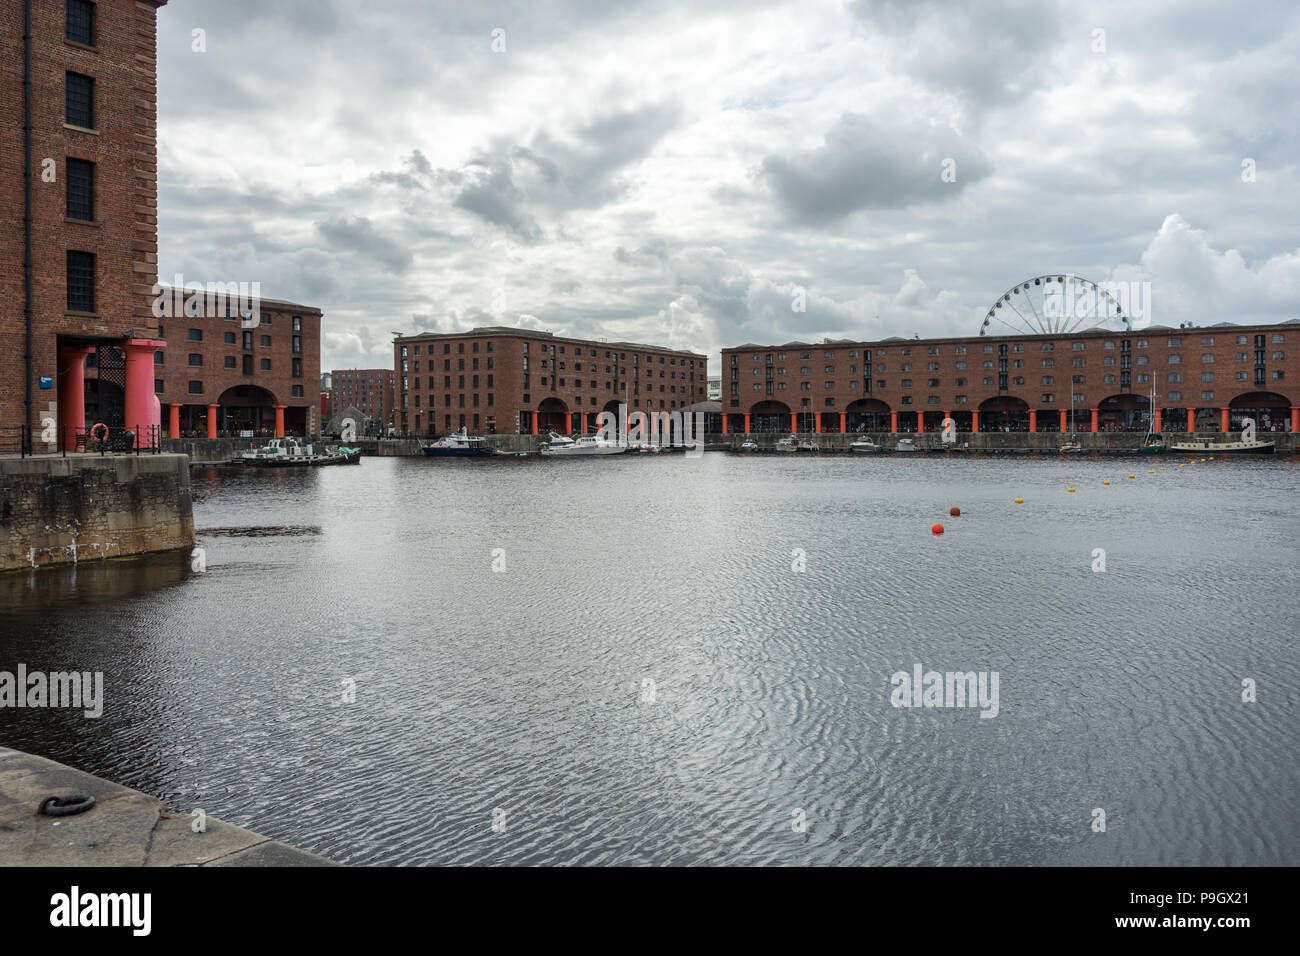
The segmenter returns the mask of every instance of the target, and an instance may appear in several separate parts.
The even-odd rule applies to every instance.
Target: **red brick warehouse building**
[[[1057,334],[856,341],[795,342],[774,346],[743,345],[722,350],[723,426],[727,432],[935,431],[950,414],[959,431],[1069,431],[1072,396],[1075,431],[1145,429],[1151,420],[1149,395],[1155,388],[1155,431],[1235,431],[1244,417],[1255,418],[1258,428],[1300,431],[1300,319],[1280,324],[1171,328],[1159,326],[1120,332],[1103,329]]]
[[[165,316],[158,320],[160,331],[170,336],[171,350],[153,354],[153,390],[165,409],[162,432],[168,437],[211,437],[253,434],[313,436],[320,433],[319,403],[321,310],[301,304],[263,298],[253,301],[254,310],[240,310],[234,298],[182,293],[164,286],[156,297]],[[104,390],[93,369],[88,371],[87,418],[95,418]]]
[[[386,430],[392,419],[394,408],[394,391],[395,373],[393,369],[335,369],[330,374],[329,406],[332,414],[341,414],[346,408],[355,408],[371,420],[373,429]]]
[[[11,446],[25,424],[35,427],[38,451],[57,447],[40,440],[43,419],[59,424],[61,439],[84,427],[83,372],[86,356],[97,352],[101,374],[108,382],[101,418],[118,432],[127,424],[153,435],[161,413],[153,388],[154,353],[165,347],[149,308],[157,271],[156,11],[166,0],[6,0],[0,7],[0,65],[4,89],[0,115],[0,336],[13,345],[0,354],[0,442]]]
[[[394,339],[398,430],[404,434],[442,434],[464,427],[473,432],[533,433],[595,431],[601,411],[616,412],[620,403],[626,403],[630,412],[687,410],[707,399],[707,357],[699,353],[624,342],[611,343],[556,336],[552,333],[491,326],[460,333],[422,333]]]

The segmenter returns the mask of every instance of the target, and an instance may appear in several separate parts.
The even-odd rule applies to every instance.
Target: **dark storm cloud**
[[[511,166],[507,162],[484,158],[475,161],[465,167],[461,174],[468,182],[454,199],[454,205],[512,233],[525,242],[538,242],[543,236],[536,221],[523,208],[523,193],[514,185]]]
[[[762,173],[792,222],[814,226],[834,222],[863,209],[897,208],[920,202],[937,202],[951,197],[990,174],[990,165],[981,150],[952,131],[919,124],[884,126],[865,116],[847,113],[827,133],[822,148],[788,157],[772,155],[763,160]],[[951,161],[956,180],[946,182],[943,175],[946,162]]]

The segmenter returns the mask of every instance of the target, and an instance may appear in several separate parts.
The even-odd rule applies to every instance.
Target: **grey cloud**
[[[480,159],[473,162],[464,172],[468,183],[453,200],[455,206],[477,215],[488,222],[510,231],[526,242],[537,242],[543,237],[539,225],[522,207],[523,193],[514,185],[511,168],[506,162]]]
[[[317,222],[315,227],[332,247],[355,253],[379,263],[389,272],[400,275],[410,269],[414,259],[409,249],[402,244],[378,233],[369,219],[364,217],[349,217]]]
[[[864,116],[846,113],[826,135],[823,147],[790,157],[770,156],[763,161],[762,174],[792,222],[806,226],[834,222],[862,209],[894,208],[947,199],[990,174],[990,164],[978,146],[963,139],[956,131],[915,123],[886,127]],[[944,162],[949,158],[955,162],[956,182],[944,182],[941,177]]]

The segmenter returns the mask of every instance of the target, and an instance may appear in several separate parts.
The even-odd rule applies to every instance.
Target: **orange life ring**
[[[97,441],[102,443],[106,440],[109,434],[109,429],[103,422],[94,424],[90,430],[91,437]],[[102,428],[102,435],[99,433]]]

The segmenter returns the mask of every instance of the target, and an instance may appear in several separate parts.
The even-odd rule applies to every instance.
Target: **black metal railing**
[[[66,457],[70,451],[75,454],[124,454],[159,453],[161,444],[161,428],[157,425],[138,426],[113,429],[100,423],[89,428],[77,426],[57,426],[50,424],[39,428],[22,425],[0,429],[0,455],[17,453],[24,458],[40,454],[59,454]]]

